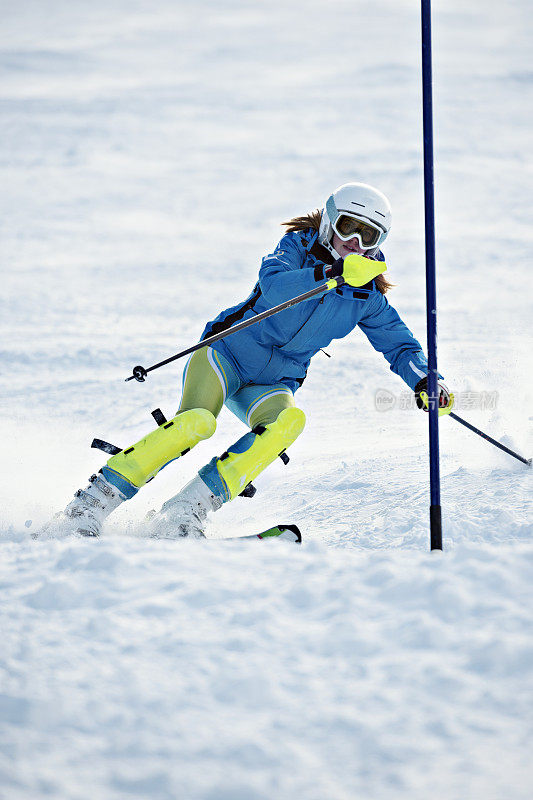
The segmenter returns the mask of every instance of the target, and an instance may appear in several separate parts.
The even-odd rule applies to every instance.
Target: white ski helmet
[[[372,251],[377,250],[387,236],[391,226],[391,210],[389,202],[383,193],[371,186],[363,183],[351,182],[338,187],[328,199],[322,212],[318,241],[337,258],[341,256],[332,246],[333,233],[337,234],[344,242],[356,237],[361,248],[372,254]]]

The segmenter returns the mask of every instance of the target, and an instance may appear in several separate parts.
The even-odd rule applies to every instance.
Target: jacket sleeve
[[[264,257],[259,273],[259,282],[262,293],[266,301],[272,306],[277,305],[298,295],[317,287],[320,282],[325,280],[324,273],[324,264],[317,267],[303,267],[307,257],[307,252],[296,233],[288,233],[281,240],[273,253]]]
[[[382,353],[390,365],[390,369],[402,378],[412,390],[420,380],[427,375],[427,360],[419,343],[401,319],[398,313],[388,302],[384,295],[377,292],[369,297],[367,313],[361,318],[359,325],[368,338],[374,349]]]

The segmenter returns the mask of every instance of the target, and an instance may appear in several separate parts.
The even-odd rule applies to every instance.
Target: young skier
[[[154,537],[203,536],[207,515],[243,492],[259,474],[294,442],[304,429],[305,415],[294,403],[294,394],[304,381],[311,358],[334,339],[346,336],[359,324],[375,349],[383,353],[391,368],[415,393],[418,407],[427,409],[427,362],[420,345],[384,296],[390,286],[383,274],[387,267],[380,249],[392,225],[389,200],[377,189],[362,183],[346,183],[330,194],[323,209],[284,223],[287,231],[272,254],[263,258],[256,285],[246,301],[224,311],[206,326],[202,339],[219,332],[317,286],[332,277],[343,277],[344,283],[333,291],[328,291],[193,353],[184,370],[182,399],[176,416],[130,447],[111,456],[85,490],[79,490],[62,516],[79,534],[98,536],[105,518],[168,464],[214,433],[219,412],[224,403],[250,430],[219,456],[214,456],[176,496],[167,501],[147,525]],[[454,398],[439,381],[439,413],[450,413]]]

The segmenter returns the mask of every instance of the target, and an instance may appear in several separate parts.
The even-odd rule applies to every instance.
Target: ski
[[[280,524],[273,527],[258,534],[238,537],[226,537],[233,540],[238,539],[246,540],[251,539],[280,539],[290,541],[296,543],[301,544],[302,540],[301,532],[297,526],[293,524],[285,525]]]
[[[258,534],[254,534],[245,536],[235,536],[225,537],[219,541],[229,540],[270,539],[278,539],[301,544],[302,540],[301,533],[297,525],[291,524],[285,525],[279,524],[268,529]],[[53,519],[39,531],[35,531],[30,534],[32,539],[38,539],[40,534],[47,531],[53,523]],[[74,531],[71,532],[75,533],[79,536],[92,536],[92,538],[98,538],[97,536],[93,536],[82,530]],[[32,520],[27,520],[24,527],[29,528],[32,524]],[[148,516],[145,521],[149,520]]]

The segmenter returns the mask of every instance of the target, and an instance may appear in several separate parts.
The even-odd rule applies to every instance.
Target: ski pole
[[[450,412],[448,416],[454,419],[495,446],[517,459],[528,466],[532,466],[532,459],[527,459],[507,447],[480,430],[453,412]]]
[[[135,379],[140,382],[144,382],[148,373],[158,368],[220,340],[234,333],[242,330],[297,304],[323,292],[336,288],[344,283],[344,279],[339,276],[330,279],[319,286],[295,297],[219,333],[206,338],[194,345],[156,364],[146,368],[140,365],[134,367],[131,376],[125,379],[126,382]]]

